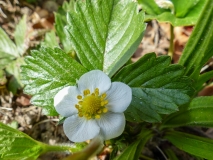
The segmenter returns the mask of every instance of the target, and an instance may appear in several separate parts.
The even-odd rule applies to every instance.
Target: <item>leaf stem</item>
[[[44,149],[45,154],[46,152],[55,151],[67,151],[72,152],[72,147],[71,146],[57,145],[46,145],[45,144]]]
[[[140,155],[140,159],[141,158],[145,160],[155,160],[151,158],[144,155]]]
[[[57,152],[64,151],[62,152],[69,151],[71,153],[73,153],[81,151],[87,144],[83,142],[82,143],[78,143],[71,145],[50,145],[42,143],[40,145],[44,146],[43,147],[43,151],[42,154],[49,152],[55,151]]]
[[[171,58],[172,59],[173,58],[174,50],[174,26],[173,28],[172,24],[170,24],[170,45],[169,49],[168,54]]]
[[[85,147],[82,151],[78,152],[75,153],[69,156],[62,160],[84,160],[88,159],[92,157],[98,153],[103,149],[104,145],[103,146],[103,141],[102,137],[99,137],[99,136],[95,138],[89,143],[90,144],[86,146],[88,147]]]

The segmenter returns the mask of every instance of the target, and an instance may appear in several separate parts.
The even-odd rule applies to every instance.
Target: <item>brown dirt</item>
[[[20,90],[20,94],[14,95],[10,92],[8,92],[5,86],[0,86],[0,121],[8,125],[12,125],[21,131],[26,133],[35,139],[42,142],[53,145],[56,144],[69,144],[71,143],[64,134],[63,129],[61,125],[57,125],[58,117],[54,117],[46,116],[42,113],[42,109],[31,104],[30,103],[30,96],[25,95]],[[54,28],[54,18],[53,11],[57,11],[58,6],[62,4],[63,0],[52,1],[48,0],[42,1],[38,0],[36,4],[30,4],[25,1],[13,0],[0,0],[0,25],[7,33],[13,39],[14,28],[24,13],[28,15],[28,30],[30,35],[28,47],[32,48],[39,44],[45,33]],[[133,61],[137,61],[142,56],[147,53],[154,52],[158,55],[164,55],[168,52],[170,36],[169,31],[170,25],[164,23],[160,24],[155,21],[147,23],[147,28],[143,40],[138,49],[132,58]],[[179,58],[191,32],[192,27],[177,27],[175,30],[175,38],[174,42],[175,46],[175,51],[173,59],[173,63],[177,63]],[[60,154],[50,153],[45,156],[41,156],[39,160],[57,160],[69,154],[67,153]],[[204,131],[208,136],[213,138],[213,129],[209,129]],[[153,156],[153,152],[146,148],[147,153]],[[210,90],[212,96],[212,86]],[[203,94],[203,92],[199,94]]]

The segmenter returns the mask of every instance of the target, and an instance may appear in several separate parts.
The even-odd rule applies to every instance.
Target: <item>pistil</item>
[[[77,98],[79,100],[77,105],[76,103],[75,107],[77,108],[79,117],[84,117],[89,120],[90,119],[99,119],[101,116],[101,114],[105,113],[109,110],[105,107],[108,103],[109,102],[105,99],[107,95],[108,94],[104,93],[100,95],[99,93],[99,89],[97,87],[92,94],[89,89],[84,90],[83,93],[83,97],[82,95],[78,95]]]

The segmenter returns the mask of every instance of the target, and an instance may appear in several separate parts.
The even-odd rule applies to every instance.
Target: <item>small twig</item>
[[[9,111],[14,109],[10,108],[4,107],[0,107],[0,109],[5,110],[9,110]]]
[[[200,73],[202,73],[203,72],[211,66],[213,65],[213,62],[210,62],[210,63],[206,65],[201,69]]]
[[[10,1],[8,0],[6,0],[8,5],[11,7],[12,7],[12,5]]]
[[[28,112],[32,110],[34,110],[38,107],[34,106],[29,106],[31,107],[25,108],[20,109],[24,112]]]
[[[155,49],[157,47],[159,43],[160,36],[159,33],[160,35],[159,30],[160,29],[157,22],[158,21],[154,21],[152,22],[155,33],[154,38],[154,43]]]
[[[0,6],[0,13],[4,18],[8,18],[7,17],[2,10]]]
[[[168,53],[169,57],[170,55],[172,60],[172,58],[174,53],[174,28],[170,23],[170,45]]]
[[[36,117],[36,122],[38,122],[39,121],[41,116],[42,108],[39,107],[38,110],[37,119]]]
[[[14,0],[13,4],[14,3],[15,4],[19,4],[19,1],[18,0]]]
[[[160,152],[162,154],[165,159],[166,160],[168,160],[166,156],[162,150],[157,146],[155,146]]]
[[[37,123],[33,126],[33,128],[38,125],[44,123],[53,121],[58,122],[60,120],[58,119],[47,119],[42,121],[41,121]]]
[[[1,4],[4,6],[8,5],[5,3],[6,2],[0,1],[0,5]]]

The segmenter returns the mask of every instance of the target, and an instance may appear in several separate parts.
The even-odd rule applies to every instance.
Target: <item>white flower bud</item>
[[[174,4],[169,0],[155,0],[155,3],[161,8],[166,9],[170,9],[173,15],[174,13]]]

